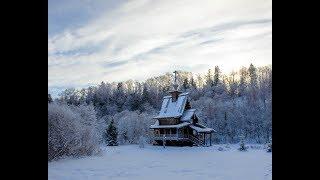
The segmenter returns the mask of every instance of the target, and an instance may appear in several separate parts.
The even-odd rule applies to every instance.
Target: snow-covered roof
[[[194,125],[189,125],[191,128],[198,132],[216,132],[214,129],[205,127],[205,126],[198,124]]]
[[[164,97],[159,115],[153,118],[164,118],[175,117],[179,117],[183,115],[184,109],[185,106],[187,101],[187,97],[188,93],[181,93],[178,97],[178,99],[174,102],[172,101],[172,97],[170,96],[166,96]]]
[[[189,110],[185,110],[180,120],[183,121],[191,121],[192,116],[195,114],[196,109],[187,109]]]
[[[180,96],[185,96],[189,94],[189,92],[183,92],[185,93],[181,93]]]
[[[179,128],[190,125],[192,123],[187,122],[179,123],[181,124],[171,125],[159,125],[159,122],[157,121],[156,120],[155,124],[150,126],[151,129],[158,128]]]

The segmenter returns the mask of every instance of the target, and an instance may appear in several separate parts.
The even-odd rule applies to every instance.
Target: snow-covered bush
[[[144,113],[140,113],[137,111],[126,111],[128,110],[115,114],[113,117],[117,125],[118,131],[118,140],[119,144],[138,144],[140,136],[143,136],[149,139],[150,133],[149,126],[153,123],[152,120],[152,115],[151,115]]]
[[[241,142],[240,145],[239,150],[242,151],[246,151],[247,149],[247,148],[243,142]]]
[[[262,149],[262,146],[260,145],[250,145],[250,149],[257,149],[255,150],[259,149]]]
[[[224,151],[224,148],[223,147],[219,147],[218,150],[219,151]]]
[[[95,154],[99,152],[98,137],[95,112],[93,108],[89,106],[82,106],[76,107],[63,104],[50,103],[48,106],[48,161],[52,160],[57,159],[64,156],[71,156],[76,157],[86,155],[91,155]]]
[[[240,143],[240,146],[238,150],[241,151],[247,151],[248,147],[244,145],[246,144],[244,143],[243,139]]]
[[[139,146],[140,148],[144,148],[146,143],[145,137],[141,136],[140,135],[139,142]]]
[[[238,150],[241,151],[247,151],[248,147],[246,146],[245,145],[244,140],[244,136],[242,135],[240,135],[239,139],[240,137],[240,145],[239,143],[240,146]]]

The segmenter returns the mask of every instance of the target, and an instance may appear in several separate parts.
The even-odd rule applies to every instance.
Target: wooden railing
[[[188,137],[191,141],[197,145],[205,146],[204,145],[204,141],[200,139],[193,135],[188,135]]]
[[[165,134],[165,138],[167,139],[178,138],[188,138],[188,136],[183,134]],[[164,134],[155,134],[152,136],[158,139],[161,138],[164,138]]]
[[[165,138],[176,138],[179,137],[175,134],[165,134]],[[154,137],[160,138],[164,138],[164,134],[154,134]]]
[[[181,134],[165,134],[165,139],[168,140],[172,140],[185,139],[189,139],[189,140],[197,145],[202,146],[204,146],[204,141],[197,137],[193,135]],[[163,140],[164,138],[163,134],[154,134],[153,138],[157,140]]]

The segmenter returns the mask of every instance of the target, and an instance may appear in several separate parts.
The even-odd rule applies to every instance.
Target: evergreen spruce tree
[[[244,137],[242,134],[240,137],[241,141],[240,139],[240,146],[238,150],[242,151],[246,151],[247,150],[247,146],[246,148],[244,141]]]
[[[207,74],[206,77],[206,86],[211,87],[213,86],[213,82],[212,77],[211,69],[209,69]]]
[[[219,66],[215,66],[214,76],[213,85],[216,86],[217,86],[220,80],[220,76],[221,72],[220,71]]]
[[[238,96],[240,97],[245,95],[246,94],[247,82],[247,78],[248,74],[247,69],[248,68],[242,67],[239,72],[240,76],[240,78],[238,90]]]
[[[118,145],[117,138],[118,134],[116,126],[114,124],[114,120],[112,119],[109,125],[106,130],[106,144],[109,146],[116,146]]]
[[[257,75],[257,71],[256,67],[252,64],[251,63],[248,69],[248,71],[250,79],[250,87],[254,89],[254,88],[258,88],[257,87],[258,82],[257,84],[258,79]]]
[[[114,101],[117,107],[117,111],[120,112],[123,110],[125,101],[128,97],[125,91],[124,82],[120,82],[117,84],[117,88],[115,92],[114,93]]]
[[[144,103],[149,102],[150,96],[148,89],[146,84],[143,85],[142,98],[142,103]]]
[[[190,82],[191,87],[194,87],[192,88],[197,89],[197,86],[195,81],[192,75]]]
[[[189,83],[188,78],[185,78],[183,82],[183,89],[186,90],[189,88]]]
[[[53,101],[51,95],[52,94],[48,94],[48,103],[54,102]]]
[[[249,96],[249,100],[251,104],[251,105],[255,105],[256,100],[257,102],[258,90],[258,86],[257,69],[252,65],[254,64],[250,64],[250,68],[249,66],[248,70],[250,81],[249,88],[250,86]]]
[[[270,138],[269,143],[267,145],[267,152],[272,152],[272,138]]]

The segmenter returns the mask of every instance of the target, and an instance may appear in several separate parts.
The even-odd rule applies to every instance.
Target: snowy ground
[[[48,180],[79,180],[83,179],[102,180],[122,179],[139,180],[159,179],[163,180],[166,179],[203,180],[207,179],[214,180],[271,180],[272,172],[272,154],[267,152],[261,148],[251,148],[246,152],[240,152],[236,149],[239,145],[231,145],[230,148],[226,148],[226,145],[216,145],[209,147],[170,147],[164,148],[160,146],[147,146],[142,149],[135,145],[125,145],[127,146],[110,147],[104,148],[102,156],[87,157],[78,159],[65,159],[48,163]],[[222,151],[217,150],[219,147],[223,147]]]

